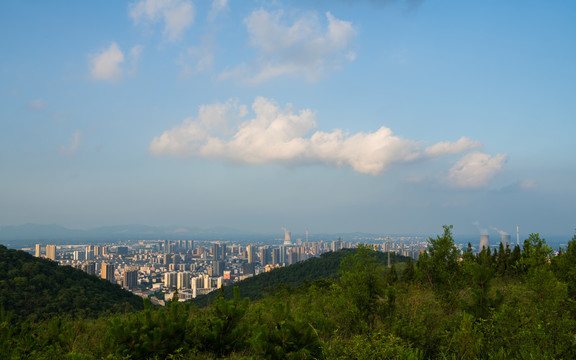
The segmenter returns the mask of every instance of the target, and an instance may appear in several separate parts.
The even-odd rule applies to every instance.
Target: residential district
[[[82,270],[89,274],[99,276],[155,303],[161,305],[172,298],[177,290],[179,301],[185,301],[255,275],[321,255],[326,252],[355,247],[358,243],[346,242],[339,239],[332,241],[305,241],[298,239],[293,243],[290,232],[286,231],[281,245],[243,245],[220,241],[182,240],[149,240],[127,241],[117,244],[83,245],[46,245],[36,244],[34,249],[29,249],[37,257],[43,257],[56,261],[61,265],[68,265]],[[416,239],[401,238],[391,243],[390,238],[373,238],[372,245],[376,251],[390,251],[416,259],[419,252],[423,251],[423,244]]]

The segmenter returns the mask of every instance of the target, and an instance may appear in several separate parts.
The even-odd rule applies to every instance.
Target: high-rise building
[[[226,257],[226,245],[224,244],[219,244],[217,243],[212,245],[212,251],[213,259],[216,261],[221,261],[225,259]]]
[[[134,289],[137,285],[138,275],[138,271],[136,270],[127,270],[124,272],[123,279],[123,284],[125,288],[130,289]]]
[[[94,257],[97,258],[102,256],[102,247],[100,246],[95,246],[93,247]]]
[[[268,247],[261,247],[260,250],[260,262],[261,266],[264,266],[269,264],[271,259],[270,250]]]
[[[281,264],[280,255],[280,249],[278,248],[273,248],[271,252],[272,256],[272,265],[276,266]]]
[[[170,252],[169,245],[169,240],[164,240],[163,247],[164,253],[168,253]]]
[[[213,277],[222,276],[224,271],[225,266],[225,262],[223,261],[213,261],[212,264],[212,275]]]
[[[280,247],[279,245],[280,257],[280,264],[286,264],[286,247],[285,245],[281,245]]]
[[[207,275],[206,274],[202,276],[203,282],[203,287],[207,289],[213,288],[212,287],[212,283],[211,278]]]
[[[81,261],[85,259],[85,252],[80,250],[77,250],[73,252],[73,259],[76,261]]]
[[[180,272],[178,273],[177,274],[177,283],[176,285],[177,289],[189,289],[190,287],[191,273],[189,272]]]
[[[88,245],[86,248],[86,254],[85,259],[88,260],[93,260],[94,258],[94,246],[92,245]]]
[[[175,272],[169,272],[164,274],[164,286],[168,288],[172,288],[176,287],[177,283],[177,273]]]
[[[36,257],[40,257],[41,255],[41,244],[36,244],[35,247],[35,255]]]
[[[116,283],[114,274],[115,270],[114,264],[106,263],[102,263],[101,274],[101,278],[105,279],[111,282],[112,283]]]
[[[247,248],[247,259],[250,264],[254,263],[256,259],[256,250],[254,246],[252,245],[248,245]]]
[[[92,275],[96,275],[96,264],[93,262],[87,262],[82,266],[82,270],[86,272],[87,274]]]
[[[117,254],[120,255],[128,255],[128,247],[124,246],[118,246],[117,249]]]
[[[52,260],[56,260],[56,245],[46,245],[46,256],[47,258]]]
[[[245,275],[254,275],[255,271],[255,264],[253,263],[243,263],[242,266],[242,273]]]
[[[289,265],[297,263],[300,259],[299,258],[299,253],[297,248],[291,248],[293,249],[289,249],[288,256],[288,260],[287,262]]]

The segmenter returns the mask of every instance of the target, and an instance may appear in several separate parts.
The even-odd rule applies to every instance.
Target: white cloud
[[[135,45],[130,49],[129,56],[130,67],[128,71],[130,74],[134,74],[136,71],[138,64],[138,62],[144,49],[144,46],[140,45]]]
[[[507,156],[503,154],[498,154],[492,157],[488,154],[477,152],[472,152],[462,157],[449,171],[447,179],[454,186],[462,188],[477,188],[485,186],[489,180],[491,180],[502,168],[507,159]]]
[[[457,154],[469,150],[483,146],[481,142],[473,140],[467,137],[462,137],[456,142],[440,142],[431,146],[427,147],[425,150],[425,154],[432,157],[443,155]]]
[[[33,110],[41,110],[45,108],[47,104],[46,103],[45,101],[40,99],[36,99],[36,100],[29,101],[27,104],[28,109]]]
[[[219,14],[225,11],[229,10],[228,4],[228,0],[213,0],[212,3],[211,9],[209,15],[209,20],[214,20],[217,16]]]
[[[170,41],[175,41],[180,40],[185,30],[194,22],[195,10],[191,1],[181,0],[140,0],[130,5],[130,9],[129,13],[136,24],[143,22],[155,23],[160,22],[164,22],[164,28],[163,32],[165,37]]]
[[[179,57],[178,62],[182,69],[182,74],[186,76],[211,70],[214,63],[214,45],[212,35],[208,35],[203,37],[201,45],[190,47]]]
[[[253,12],[244,20],[250,37],[250,45],[258,51],[258,59],[251,64],[241,64],[232,70],[221,74],[220,78],[238,77],[252,83],[259,83],[282,75],[301,75],[310,80],[315,80],[327,71],[338,69],[344,64],[353,61],[355,57],[352,47],[356,35],[356,31],[351,22],[336,19],[330,12],[326,13],[327,26],[324,26],[315,14],[309,14],[296,19],[290,25],[284,24],[282,11],[272,12],[261,9]]]
[[[293,106],[289,105],[282,109],[273,101],[258,96],[252,105],[253,117],[247,120],[247,108],[232,101],[223,104],[207,105],[201,106],[197,119],[189,118],[180,125],[166,131],[152,140],[149,150],[153,155],[170,155],[186,157],[195,157],[218,158],[247,163],[319,163],[337,166],[350,166],[357,172],[375,175],[380,173],[392,164],[405,162],[442,155],[439,151],[433,153],[427,152],[415,141],[395,136],[389,128],[382,127],[373,132],[349,134],[340,129],[336,129],[331,132],[318,131],[314,113],[308,109],[298,111]],[[458,146],[443,143],[453,154]],[[468,139],[465,141],[475,143]]]
[[[75,154],[80,146],[81,146],[82,141],[81,140],[81,133],[78,129],[72,136],[70,141],[70,145],[64,145],[59,148],[59,150],[62,154],[70,156]]]
[[[122,76],[122,70],[120,66],[124,61],[124,55],[116,43],[112,42],[108,48],[93,56],[92,55],[90,68],[91,76],[95,79],[110,81],[118,81]]]

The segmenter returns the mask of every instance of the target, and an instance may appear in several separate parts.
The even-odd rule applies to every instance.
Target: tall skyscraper
[[[88,260],[93,260],[94,258],[94,246],[92,245],[88,245],[86,248],[86,254],[85,259]]]
[[[80,261],[85,259],[85,252],[80,250],[77,250],[73,252],[73,259],[76,261]]]
[[[273,248],[271,252],[272,256],[272,265],[276,266],[281,264],[280,255],[280,249],[278,248]]]
[[[189,289],[190,287],[191,273],[189,272],[178,272],[177,275],[177,283],[176,285],[177,289]]]
[[[265,266],[265,265],[269,264],[271,259],[270,248],[266,247],[261,247],[260,250],[260,262],[261,266]]]
[[[280,255],[280,264],[286,264],[286,246],[282,245],[280,247],[279,245]]]
[[[94,246],[93,249],[94,253],[94,257],[97,258],[101,256],[102,256],[102,247],[100,246]]]
[[[253,263],[256,261],[256,250],[254,246],[252,245],[248,245],[247,248],[247,257],[248,263],[252,264]]]
[[[222,276],[225,268],[225,262],[223,261],[213,261],[212,264],[212,275],[213,277]]]
[[[93,262],[87,262],[82,266],[82,270],[86,272],[87,274],[92,275],[96,275],[96,264]]]
[[[46,245],[46,256],[47,258],[52,260],[56,260],[56,245]]]
[[[130,289],[134,289],[137,285],[138,275],[138,271],[136,270],[127,270],[124,272],[123,279],[123,284],[125,288]]]
[[[168,288],[172,288],[176,287],[177,283],[177,273],[175,272],[167,272],[169,273],[164,273],[164,286]]]
[[[225,260],[226,256],[226,245],[224,244],[219,244],[217,243],[212,245],[212,251],[213,259],[216,261],[220,261]]]
[[[106,263],[102,263],[101,276],[101,278],[105,279],[111,282],[112,283],[116,283],[114,274],[115,270],[114,264]]]
[[[36,244],[35,247],[35,255],[36,257],[40,257],[41,255],[41,244]]]

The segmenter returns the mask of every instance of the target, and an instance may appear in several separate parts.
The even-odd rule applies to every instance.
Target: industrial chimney
[[[489,235],[481,235],[480,238],[479,252],[481,252],[483,248],[488,248],[489,246]]]

